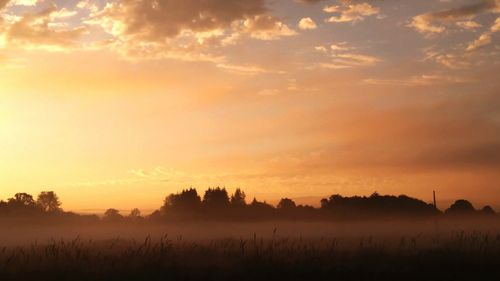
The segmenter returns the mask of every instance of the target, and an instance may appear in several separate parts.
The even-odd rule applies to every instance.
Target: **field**
[[[208,223],[173,225],[116,224],[49,226],[3,226],[0,236],[0,280],[498,280],[500,275],[500,228],[496,220],[484,221],[425,221],[407,222],[397,221],[346,223],[271,222],[238,224]]]

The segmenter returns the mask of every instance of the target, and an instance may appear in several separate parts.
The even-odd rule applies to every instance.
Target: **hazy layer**
[[[227,238],[242,239],[254,239],[254,234],[258,239],[275,237],[297,239],[337,239],[341,242],[372,238],[379,241],[405,238],[426,238],[447,237],[458,234],[463,231],[467,233],[478,232],[495,235],[500,232],[500,225],[497,220],[458,220],[394,221],[379,221],[348,223],[344,222],[282,222],[278,221],[254,223],[223,223],[213,222],[166,224],[157,225],[153,224],[113,224],[61,225],[57,226],[24,224],[14,226],[10,223],[0,225],[0,246],[29,244],[34,242],[41,243],[47,243],[53,240],[71,240],[77,238],[96,241],[101,240],[118,239],[143,241],[148,235],[154,240],[167,236],[169,240],[196,241],[218,240]]]

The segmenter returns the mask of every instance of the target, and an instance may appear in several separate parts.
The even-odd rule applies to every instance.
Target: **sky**
[[[168,194],[194,186],[202,193],[207,187],[224,186],[231,192],[240,187],[252,198],[274,202],[283,197],[294,198],[300,203],[317,205],[321,198],[338,193],[343,195],[404,194],[431,201],[434,189],[443,205],[460,198],[470,199],[478,208],[485,204],[500,206],[500,0],[432,0],[424,1],[372,0],[156,0],[0,0],[0,200],[22,191],[35,194],[44,190],[55,190],[62,201],[64,209],[81,212],[114,208],[126,210],[136,207],[146,210],[157,209]]]

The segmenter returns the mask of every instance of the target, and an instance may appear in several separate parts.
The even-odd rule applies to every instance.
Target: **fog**
[[[322,239],[336,239],[339,243],[344,242],[348,243],[370,238],[379,241],[398,241],[404,237],[409,238],[430,239],[451,237],[460,233],[478,233],[495,235],[500,234],[500,222],[496,219],[456,219],[400,220],[388,220],[349,222],[335,222],[277,221],[238,223],[214,222],[184,222],[159,224],[142,222],[138,223],[84,223],[74,224],[70,223],[62,224],[35,224],[28,221],[0,223],[0,246],[11,246],[31,244],[35,242],[41,244],[63,240],[68,241],[78,238],[83,240],[102,241],[113,239],[142,241],[149,236],[153,241],[166,237],[173,241],[187,241],[200,242],[225,239],[241,239],[248,240],[257,238],[268,239],[275,237],[295,239],[313,240]]]

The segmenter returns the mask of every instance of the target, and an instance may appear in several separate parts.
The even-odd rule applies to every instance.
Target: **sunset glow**
[[[226,186],[231,193],[240,186],[252,197],[274,203],[285,195],[300,203],[318,205],[321,198],[337,193],[345,195],[368,195],[374,192],[410,195],[431,202],[433,189],[437,191],[439,202],[447,203],[465,197],[480,205],[500,206],[500,0],[440,0],[416,1],[292,0],[0,0],[0,199],[5,199],[20,191],[34,194],[47,190],[56,190],[66,211],[87,212],[109,208],[154,210],[168,194],[192,186],[204,190],[209,187]]]

